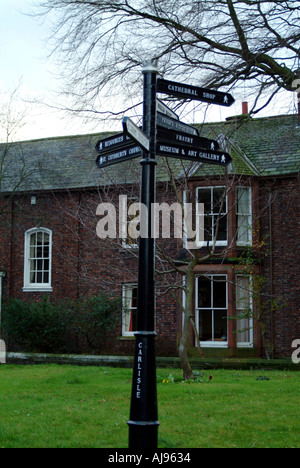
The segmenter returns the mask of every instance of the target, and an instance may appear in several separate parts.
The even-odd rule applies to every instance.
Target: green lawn
[[[160,427],[159,432],[159,448],[245,447],[300,447],[300,412],[299,408],[300,372],[268,371],[240,371],[218,370],[211,371],[212,380],[208,380],[210,373],[206,370],[200,378],[202,383],[180,383],[181,370],[158,370],[158,398]],[[75,448],[93,447],[104,448],[127,448],[129,407],[131,389],[131,370],[123,369],[46,365],[30,366],[0,365],[0,448],[58,447]]]

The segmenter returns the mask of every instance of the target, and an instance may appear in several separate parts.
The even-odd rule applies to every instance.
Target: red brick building
[[[221,139],[233,157],[233,163],[227,170],[207,164],[189,164],[176,160],[158,158],[157,177],[157,202],[172,204],[176,199],[173,181],[182,199],[196,206],[196,201],[204,206],[205,243],[198,251],[199,258],[207,258],[196,265],[194,274],[192,315],[204,356],[257,356],[290,357],[292,341],[300,338],[300,248],[299,244],[300,228],[300,132],[297,117],[291,115],[259,119],[233,119],[223,123],[204,125],[201,129],[202,136]],[[121,199],[130,205],[139,198],[140,165],[138,159],[99,170],[95,164],[95,144],[103,135],[57,138],[2,145],[2,158],[0,210],[0,297],[3,303],[8,297],[40,301],[45,295],[57,299],[69,298],[75,300],[84,296],[94,296],[103,291],[122,297],[123,310],[116,330],[108,335],[97,352],[104,354],[133,354],[134,326],[137,290],[137,262],[138,250],[135,242],[127,239],[100,239],[97,235],[97,225],[102,218],[97,212],[98,204],[112,202],[116,205],[116,229],[119,234],[119,204]],[[183,324],[182,304],[186,304],[187,296],[180,287],[185,285],[185,276],[175,272],[157,275],[156,329],[158,355],[177,355]],[[184,239],[173,238],[157,240],[157,270],[167,269],[166,257],[172,260],[171,266],[187,268],[191,257]],[[191,353],[197,355],[195,331],[191,328]],[[193,217],[194,228],[199,214],[195,211]],[[214,255],[207,255],[215,242]]]

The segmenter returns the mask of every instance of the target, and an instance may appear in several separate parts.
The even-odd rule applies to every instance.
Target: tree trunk
[[[186,275],[186,302],[184,310],[184,320],[182,336],[180,341],[179,352],[184,378],[188,380],[194,378],[193,370],[189,361],[188,352],[188,348],[190,344],[190,329],[192,314],[193,299],[194,289],[194,267],[193,262],[189,266]]]
[[[188,346],[190,342],[189,338],[190,326],[190,321],[186,313],[185,315],[184,324],[182,337],[181,337],[179,349],[179,356],[181,361],[181,365],[183,372],[184,379],[190,380],[189,379],[194,379],[194,375],[189,361],[188,354]]]

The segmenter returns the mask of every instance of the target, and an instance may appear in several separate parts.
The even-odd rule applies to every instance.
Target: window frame
[[[248,277],[242,274],[236,274],[235,289],[236,299],[235,304],[236,302],[236,331],[240,330],[239,329],[238,324],[239,319],[237,318],[244,309],[244,307],[238,307],[238,290],[239,286],[238,282],[239,278],[248,280],[249,292],[249,302],[250,318],[248,318],[249,322],[248,326],[249,330],[249,341],[238,341],[238,333],[236,332],[236,348],[253,348],[254,344],[253,345],[254,339],[254,335],[253,322],[254,324],[253,315],[253,308],[252,285],[252,276]]]
[[[200,344],[203,348],[207,347],[208,348],[212,347],[219,348],[228,348],[229,338],[228,334],[229,334],[228,318],[229,316],[229,301],[228,278],[228,274],[224,273],[219,273],[217,274],[211,273],[207,274],[200,274],[196,276],[195,299],[195,315],[197,331],[200,338],[199,315],[200,310],[206,310],[210,309],[212,311],[216,310],[218,311],[222,310],[226,311],[227,323],[227,341],[201,341],[200,339]],[[199,295],[199,283],[198,279],[202,277],[209,279],[221,277],[226,278],[225,282],[226,284],[226,308],[221,308],[213,307],[209,308],[205,307],[199,307],[198,303]],[[211,291],[212,299],[213,297],[213,288]],[[212,280],[214,283],[214,279]]]
[[[236,246],[251,246],[253,242],[253,235],[252,228],[253,220],[252,197],[252,190],[251,186],[237,186],[236,189]],[[248,206],[249,210],[247,214],[239,212],[239,202],[241,198],[239,194],[239,190],[248,190]],[[248,234],[249,240],[246,241],[240,240],[239,229],[240,231],[239,220],[240,217],[248,218],[248,227],[245,229]]]
[[[136,224],[137,226],[139,223],[139,217],[129,214],[130,208],[133,205],[138,205],[139,203],[138,197],[133,196],[129,197],[122,197],[122,210],[123,216],[126,216],[126,219],[121,220],[122,225],[121,228],[121,242],[122,248],[127,249],[133,249],[135,250],[139,248],[139,240],[131,238],[129,234],[129,225],[134,221],[132,220],[137,219]]]
[[[34,228],[30,229],[25,232],[24,258],[24,279],[23,292],[53,292],[52,283],[52,231],[46,228],[40,227],[42,228]],[[30,274],[31,270],[30,263],[32,259],[30,255],[31,241],[31,236],[39,234],[40,233],[47,234],[49,237],[49,259],[47,256],[47,260],[49,260],[49,270],[44,269],[40,271],[49,271],[49,275],[48,282],[44,283],[38,283],[30,281]],[[44,261],[46,257],[40,257]]]
[[[211,205],[210,210],[210,214],[204,214],[204,218],[208,217],[213,220],[219,215],[213,211],[213,194],[214,190],[222,189],[226,192],[225,201],[225,209],[222,211],[221,216],[226,216],[226,240],[216,240],[215,247],[223,247],[228,245],[229,232],[228,229],[229,222],[228,215],[229,215],[228,210],[228,194],[225,186],[221,186],[217,185],[218,186],[200,186],[196,187],[196,210],[198,205],[199,201],[199,192],[202,190],[210,190],[211,193],[210,198],[210,203]],[[213,231],[211,234],[210,240],[204,240],[204,245],[212,246],[214,241],[214,231],[215,227],[213,222],[212,227]],[[203,213],[199,213],[196,211],[196,217],[200,216],[203,217]],[[196,225],[202,225],[198,222],[196,222]]]
[[[128,304],[125,303],[128,301],[128,291],[130,292],[131,296],[130,302],[131,301],[132,303],[132,293],[133,289],[138,289],[138,284],[136,283],[127,283],[129,284],[124,284],[122,287],[122,336],[125,337],[133,337],[137,330],[129,331],[126,330],[126,315],[133,310],[137,311],[137,304],[136,307],[129,307],[128,309]]]

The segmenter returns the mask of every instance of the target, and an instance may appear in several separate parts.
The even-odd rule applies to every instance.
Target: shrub
[[[28,352],[61,353],[81,352],[78,342],[83,336],[88,344],[88,350],[97,349],[107,332],[114,328],[120,316],[121,304],[119,299],[110,299],[106,294],[97,297],[84,299],[78,302],[65,301],[51,302],[47,296],[40,302],[27,302],[17,299],[11,299],[3,305],[2,329],[10,350],[20,350]]]
[[[70,328],[72,320],[72,313],[70,313],[70,306],[65,302],[61,302],[56,304],[51,303],[46,296],[42,302],[26,302],[16,299],[11,299],[3,306],[3,330],[8,341],[14,347],[30,352],[42,352],[51,353],[68,351],[68,344],[66,341],[66,336]]]
[[[88,345],[88,349],[95,350],[100,348],[104,337],[117,326],[121,316],[122,304],[120,298],[109,298],[106,294],[102,294],[96,297],[88,297],[78,302],[78,309],[75,318],[74,325],[81,338],[83,337]]]

